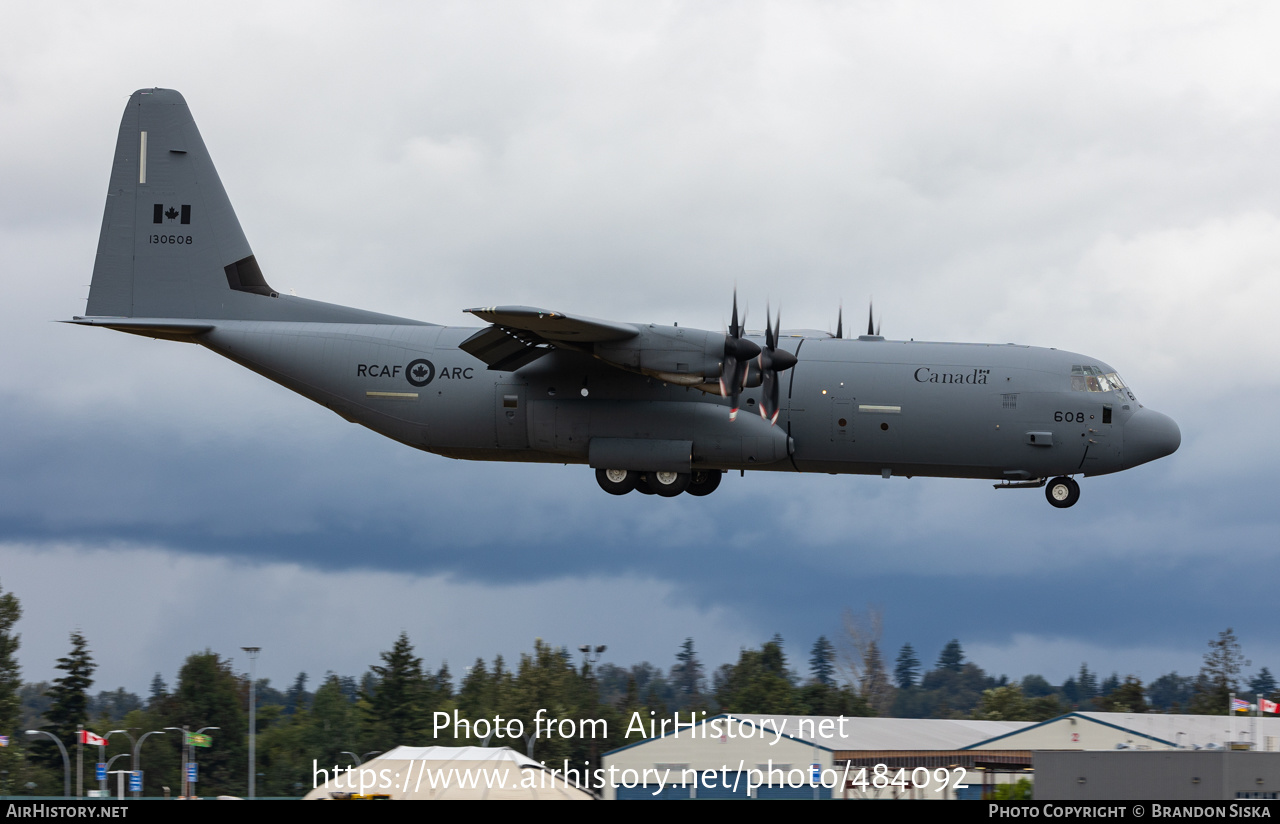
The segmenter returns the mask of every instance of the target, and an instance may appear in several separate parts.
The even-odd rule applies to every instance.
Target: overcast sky
[[[1280,520],[1270,477],[1279,460],[1280,338],[1280,74],[1274,70],[1280,7],[1264,3],[437,3],[73,4],[8,9],[0,36],[0,228],[5,296],[0,302],[0,586],[20,597],[23,677],[47,680],[79,627],[100,663],[96,688],[143,691],[157,670],[171,683],[185,655],[209,649],[243,662],[239,646],[261,645],[258,672],[280,685],[300,671],[360,675],[406,630],[428,665],[460,671],[478,656],[516,658],[540,637],[554,645],[608,644],[607,661],[669,665],[687,635],[711,668],[780,632],[799,671],[819,634],[839,639],[844,611],[882,610],[887,654],[910,641],[928,666],[952,637],[988,672],[1063,681],[1084,663],[1105,674],[1195,673],[1210,639],[1233,626],[1255,666],[1280,667],[1275,588]],[[585,467],[457,463],[391,443],[200,348],[55,323],[84,311],[116,133],[130,92],[153,85],[184,93],[269,283],[283,292],[446,324],[472,325],[464,306],[524,303],[601,318],[723,328],[735,284],[757,327],[767,301],[783,306],[784,326],[831,329],[842,301],[853,323],[873,298],[887,337],[1033,344],[1087,353],[1118,368],[1142,401],[1179,422],[1183,446],[1173,457],[1117,475],[1084,480],[1077,506],[1055,511],[1039,492],[995,491],[984,481],[777,475],[730,476],[711,498],[608,497]]]

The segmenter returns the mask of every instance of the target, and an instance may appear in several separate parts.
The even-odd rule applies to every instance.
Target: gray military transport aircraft
[[[747,332],[739,322],[735,295],[728,333],[683,327],[601,320],[518,305],[468,309],[488,327],[454,328],[279,294],[269,286],[244,235],[183,96],[158,87],[133,93],[122,118],[85,317],[70,322],[203,346],[376,432],[419,449],[458,459],[588,464],[602,488],[612,494],[707,495],[730,469],[996,479],[998,488],[1044,488],[1053,507],[1071,507],[1080,495],[1075,477],[1117,472],[1169,455],[1180,446],[1180,430],[1170,417],[1143,407],[1112,367],[1093,357],[1028,346],[885,340],[869,323],[867,335],[787,332],[767,319],[763,335]]]

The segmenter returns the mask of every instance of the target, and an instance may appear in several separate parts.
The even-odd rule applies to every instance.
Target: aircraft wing
[[[640,330],[632,324],[594,319],[525,306],[499,306],[468,309],[466,311],[492,324],[461,343],[460,348],[484,362],[493,370],[514,371],[544,355],[559,345],[571,347],[628,340],[640,335]]]

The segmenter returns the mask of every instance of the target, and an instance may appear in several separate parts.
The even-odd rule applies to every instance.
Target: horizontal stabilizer
[[[119,331],[160,339],[194,342],[192,337],[211,331],[215,325],[207,320],[163,318],[77,317],[65,322],[79,325],[103,327]]]

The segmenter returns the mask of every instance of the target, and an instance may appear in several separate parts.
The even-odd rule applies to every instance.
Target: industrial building
[[[856,799],[862,798],[937,799],[976,799],[989,795],[997,785],[1031,776],[1038,791],[1064,793],[1061,781],[1074,782],[1069,791],[1086,795],[1058,795],[1054,798],[1090,798],[1089,792],[1104,792],[1103,774],[1122,782],[1127,763],[1137,770],[1125,791],[1141,793],[1154,760],[1087,762],[1053,760],[1046,755],[1072,751],[1088,754],[1161,751],[1189,770],[1183,778],[1197,792],[1272,792],[1280,787],[1261,766],[1267,759],[1248,760],[1248,777],[1210,785],[1190,783],[1208,768],[1176,759],[1182,755],[1240,753],[1258,756],[1280,750],[1280,718],[1077,712],[1042,722],[792,716],[730,713],[709,717],[674,731],[605,753],[602,766],[616,779],[604,792],[605,799],[739,798]],[[1059,769],[1067,769],[1071,778],[1058,776]]]
[[[973,760],[997,758],[997,753],[965,754],[969,766],[941,755],[955,753],[977,743],[1033,726],[1030,722],[735,714],[720,714],[685,728],[605,753],[602,766],[620,781],[605,789],[605,799],[742,798],[778,798],[933,797],[954,797],[955,786],[989,778]],[[900,753],[916,760],[905,773],[907,787],[892,784],[899,767],[886,779],[875,768]],[[910,784],[911,771],[923,767],[929,773],[916,772],[916,784]]]

